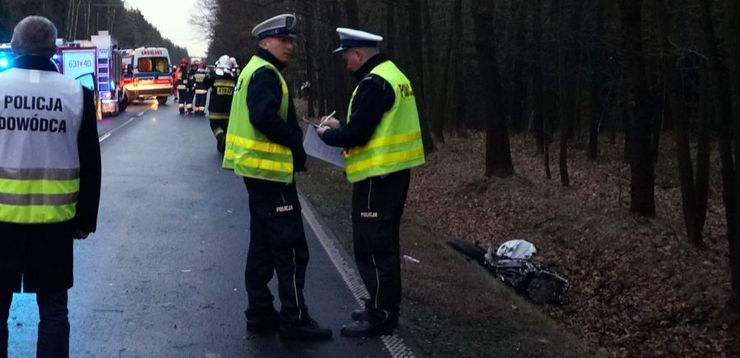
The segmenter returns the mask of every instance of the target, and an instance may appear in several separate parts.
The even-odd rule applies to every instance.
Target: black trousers
[[[39,309],[40,320],[38,325],[37,354],[37,358],[65,358],[69,357],[69,345],[70,327],[68,319],[68,299],[67,290],[55,292],[41,292],[37,293],[37,302]],[[7,324],[13,293],[10,291],[0,292],[0,344],[0,357],[7,358],[8,352],[8,342],[9,334]]]
[[[187,90],[178,90],[178,106],[180,113],[184,113],[185,111],[192,112],[192,95],[190,91],[186,89]]]
[[[273,297],[267,285],[276,272],[278,281],[278,294],[281,302],[280,317],[285,322],[301,321],[309,318],[303,295],[305,276],[309,255],[295,183],[288,184],[244,177],[244,181],[249,194],[249,205],[251,217],[250,237],[245,274],[245,283],[249,305],[246,312],[247,317],[268,314],[273,311]]]
[[[207,93],[199,94],[198,94],[194,92],[194,106],[197,107],[205,107],[207,98]]]
[[[400,225],[410,181],[410,170],[402,170],[385,176],[368,178],[353,185],[352,196],[352,211],[354,255],[359,272],[370,296],[366,303],[366,308],[370,319],[379,322],[398,319],[402,291],[400,272]]]

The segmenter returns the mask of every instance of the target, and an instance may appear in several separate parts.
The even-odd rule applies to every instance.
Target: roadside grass
[[[470,262],[446,245],[446,238],[423,225],[416,215],[407,208],[401,228],[401,253],[417,259],[419,263],[402,260],[403,297],[401,323],[412,335],[427,357],[584,357],[601,355],[529,302],[495,279],[474,262]],[[352,253],[350,205],[351,187],[338,169],[309,157],[307,172],[298,174],[298,188],[337,237],[344,249]]]

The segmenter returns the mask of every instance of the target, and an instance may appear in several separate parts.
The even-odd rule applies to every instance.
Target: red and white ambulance
[[[165,104],[169,95],[170,97],[172,90],[172,77],[170,59],[167,48],[161,47],[140,47],[128,52],[124,51],[123,67],[124,85],[125,95],[129,101],[148,98],[155,97],[160,104]]]

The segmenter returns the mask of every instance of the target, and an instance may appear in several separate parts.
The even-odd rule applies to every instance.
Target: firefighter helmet
[[[230,68],[230,59],[228,55],[223,55],[216,61],[215,65],[219,68]]]
[[[181,58],[180,63],[181,66],[187,66],[189,62],[187,58]]]

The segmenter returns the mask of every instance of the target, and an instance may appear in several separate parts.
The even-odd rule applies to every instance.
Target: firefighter
[[[251,219],[250,237],[245,274],[248,308],[245,313],[247,330],[252,332],[278,329],[282,338],[323,340],[332,338],[332,330],[322,327],[309,315],[303,293],[309,254],[294,177],[295,172],[304,171],[306,155],[302,145],[302,135],[286,81],[280,71],[289,63],[294,50],[295,16],[291,14],[282,14],[264,21],[253,28],[252,33],[258,40],[258,49],[238,78],[232,104],[223,166],[243,178],[247,189]],[[279,315],[274,308],[272,294],[268,284],[276,273],[281,307]]]
[[[401,296],[399,229],[410,181],[410,169],[425,163],[418,112],[414,95],[409,79],[376,47],[383,37],[367,32],[337,27],[340,43],[334,53],[341,53],[347,67],[359,82],[352,95],[345,125],[330,116],[323,118],[318,133],[326,144],[345,148],[346,177],[352,184],[352,218],[354,255],[359,272],[370,296],[363,309],[351,313],[353,322],[344,326],[340,334],[350,337],[366,337],[392,333],[397,326]]]
[[[198,61],[197,69],[194,75],[194,95],[193,106],[195,114],[204,115],[205,113],[207,93],[208,89],[206,87],[204,82],[208,71],[207,67],[207,63],[205,59]]]
[[[190,105],[187,110],[188,114],[193,114],[194,110],[195,86],[195,76],[197,72],[199,65],[200,61],[199,59],[195,59],[191,61],[187,76],[188,80],[188,86],[187,88],[189,96],[190,101]]]
[[[188,61],[186,58],[182,58],[180,62],[180,66],[178,72],[177,78],[178,104],[179,113],[182,115],[191,110],[192,106],[192,101],[190,97],[189,88]]]
[[[236,78],[233,74],[233,70],[232,65],[227,55],[223,55],[217,60],[216,64],[215,72],[209,73],[204,82],[205,89],[211,91],[208,104],[208,115],[211,129],[217,140],[217,151],[222,154],[225,149],[225,142],[231,105]]]

